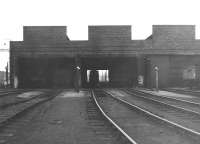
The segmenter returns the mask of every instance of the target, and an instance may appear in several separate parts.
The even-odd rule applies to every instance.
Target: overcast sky
[[[0,48],[9,48],[8,41],[11,40],[22,40],[22,30],[23,26],[36,25],[61,25],[68,26],[67,30],[69,38],[73,40],[87,40],[87,25],[132,25],[132,39],[144,39],[150,35],[152,31],[152,25],[161,24],[190,24],[197,25],[197,38],[199,38],[200,24],[200,2],[197,0],[137,0],[75,0],[4,0],[0,0]],[[7,60],[8,62],[8,54],[5,52],[0,52],[0,70],[4,70]]]

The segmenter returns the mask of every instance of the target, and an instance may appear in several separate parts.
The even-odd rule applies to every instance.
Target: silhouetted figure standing
[[[74,82],[75,91],[78,92],[80,91],[81,81],[81,76],[80,67],[78,66],[77,65],[75,73]]]
[[[90,73],[89,80],[91,89],[92,88],[98,87],[97,86],[97,85],[99,81],[99,75],[97,70],[92,70]]]

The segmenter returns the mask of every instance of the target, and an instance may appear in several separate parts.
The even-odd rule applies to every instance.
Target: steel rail
[[[196,91],[183,89],[176,89],[168,88],[170,89],[165,88],[167,89],[162,89],[170,92],[184,93],[183,94],[189,93],[187,94],[191,95],[190,94],[195,96],[199,95],[198,96],[200,95],[200,91]]]
[[[26,104],[24,103],[29,103],[31,104],[27,104],[29,105],[23,108],[17,112],[13,114],[12,115],[7,117],[6,119],[0,122],[0,128],[7,124],[8,122],[14,120],[17,116],[21,115],[26,112],[39,105],[46,102],[47,101],[51,100],[52,99],[56,96],[57,96],[59,92],[57,92],[52,94],[47,98],[40,98],[35,102],[31,103],[30,102],[36,100],[37,98],[31,100],[23,103]],[[47,95],[49,95],[48,93]]]
[[[189,101],[181,99],[176,98],[172,97],[174,98],[170,97],[169,97],[161,95],[157,95],[150,92],[146,92],[139,90],[134,89],[130,89],[130,91],[135,91],[139,93],[148,94],[148,95],[160,97],[171,100],[180,101],[187,103],[189,103],[195,105],[200,106],[200,103]]]
[[[171,125],[183,130],[192,134],[195,134],[196,136],[200,136],[200,132],[198,132],[189,128],[183,126],[174,122],[168,120],[152,113],[146,110],[139,107],[138,106],[128,102],[127,101],[122,99],[118,97],[113,96],[113,94],[107,93],[105,90],[104,92],[112,97],[112,98],[117,100],[131,107],[133,107],[138,110],[143,112],[148,115],[157,119]]]
[[[99,104],[97,100],[93,91],[92,89],[91,92],[93,98],[95,102],[95,103],[102,114],[112,125],[120,131],[121,134],[122,132],[123,136],[124,136],[128,139],[130,143],[135,144],[137,144],[137,142],[130,137],[126,132],[113,121],[103,110]]]
[[[127,90],[122,90],[125,92],[129,94],[129,95],[133,95],[137,97],[145,99],[151,101],[162,104],[166,106],[167,106],[180,110],[188,112],[193,113],[200,116],[200,113],[189,109],[178,106],[173,105],[163,102],[162,102],[158,100],[152,99],[154,98],[149,98],[145,96],[140,95],[139,97],[139,95],[134,93]]]

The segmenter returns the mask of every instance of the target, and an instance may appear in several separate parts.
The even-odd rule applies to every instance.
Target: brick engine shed
[[[77,83],[84,88],[90,87],[87,80],[87,70],[109,70],[109,80],[106,85],[102,85],[100,86],[119,87],[131,87],[141,85],[150,88],[155,87],[155,66],[159,67],[159,87],[170,87],[187,86],[191,80],[198,82],[200,78],[200,40],[195,39],[195,25],[154,25],[151,36],[144,40],[131,40],[131,26],[127,25],[123,26],[88,26],[88,40],[71,41],[67,34],[67,28],[64,26],[24,26],[23,31],[23,41],[10,41],[10,78],[12,87],[21,88],[73,88]]]

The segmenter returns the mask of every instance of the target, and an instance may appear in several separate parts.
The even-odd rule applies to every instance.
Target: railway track
[[[18,94],[29,91],[31,90],[25,89],[27,90],[23,89],[8,89],[10,90],[6,90],[0,91],[0,98],[8,95],[14,94]]]
[[[19,103],[13,104],[11,104],[5,108],[1,109],[0,110],[0,128],[1,128],[7,125],[7,123],[9,123],[14,120],[19,116],[23,115],[26,112],[30,110],[38,105],[50,100],[54,98],[60,91],[58,90],[54,92],[51,91],[47,92],[41,96],[35,97],[25,101]]]
[[[126,89],[127,92],[132,93],[138,94],[151,99],[155,100],[171,105],[185,109],[187,109],[193,111],[197,113],[200,113],[200,103],[197,101],[186,99],[182,99],[174,97],[169,97],[160,95],[156,95],[146,92],[134,89]]]
[[[7,88],[3,88],[5,89],[0,89],[0,92],[9,91],[10,90],[14,90],[9,88],[10,89]]]
[[[11,91],[16,90],[18,89],[12,88],[2,88],[1,90],[0,88],[0,92]]]
[[[136,100],[125,99],[124,100],[125,96],[118,96],[114,94],[109,90],[95,90],[91,92],[91,96],[88,101],[86,111],[87,109],[87,118],[88,124],[98,138],[94,138],[95,140],[99,139],[102,143],[115,144],[130,144],[167,144],[171,143],[182,144],[198,144],[200,140],[200,135],[197,133],[184,128],[169,120],[164,117],[155,114],[145,107],[140,107],[132,102]],[[45,95],[47,96],[37,97],[24,103],[14,106],[9,106],[16,110],[15,112],[10,111],[10,115],[5,122],[0,122],[0,143],[5,143],[6,138],[12,137],[15,129],[15,125],[11,126],[12,130],[8,128],[11,122],[16,120],[19,125],[23,125],[28,119],[17,120],[17,117],[23,116],[24,113],[30,110],[38,105],[47,101],[53,98],[61,91],[56,91],[55,93],[51,93],[51,91]],[[157,103],[152,101],[153,105],[160,105]],[[8,131],[3,131],[5,126]],[[94,143],[98,144],[98,141],[94,141]],[[5,114],[9,114],[8,110]],[[120,90],[113,90],[118,92]],[[3,116],[1,112],[0,117]],[[152,103],[149,100],[148,103]]]
[[[42,97],[46,95],[46,93],[51,92],[48,90],[29,90],[31,91],[26,90],[24,94],[22,91],[18,94],[12,94],[11,92],[11,94],[1,98],[0,106],[0,110],[7,108],[11,106],[15,105],[15,106],[22,103],[27,102],[38,97]],[[26,97],[19,97],[23,95],[26,95]],[[35,92],[36,94],[33,93]]]
[[[32,119],[37,112],[39,110],[33,108],[38,107],[44,106],[40,104],[42,104],[54,98],[59,92],[59,91],[54,92],[50,91],[46,91],[45,95],[32,98],[30,101],[23,102],[23,103],[11,106],[8,107],[3,110],[1,108],[0,115],[0,143],[10,143],[13,138],[16,137],[17,133],[20,133],[21,129],[27,125],[28,125],[31,120],[32,122]]]
[[[200,136],[198,132],[192,131],[165,118],[161,116],[155,114],[143,107],[139,107],[138,105],[134,104],[133,105],[133,101],[126,100],[121,96],[116,96],[115,94],[100,91],[99,93],[99,100],[104,108],[104,109],[108,115],[118,123],[137,143],[145,144],[154,143],[163,143],[161,144],[170,143],[175,143],[179,144],[185,143],[198,144],[200,139]],[[103,96],[100,95],[105,95]]]
[[[200,91],[196,91],[183,89],[177,89],[170,88],[166,89],[163,89],[170,92],[174,92],[177,93],[189,95],[198,96],[200,99]]]
[[[131,95],[131,97],[127,97],[126,100],[130,101],[130,102],[135,104],[142,108],[147,110],[153,113],[170,121],[176,124],[176,125],[194,133],[195,133],[200,136],[200,126],[199,128],[200,120],[200,113],[193,111],[189,109],[174,105],[164,102],[161,100],[156,100],[147,96],[144,96],[140,94],[131,92],[127,91],[124,91],[127,93]]]
[[[89,100],[87,107],[88,119],[88,123],[96,133],[97,137],[99,137],[103,143],[116,144],[138,144],[128,135],[112,120],[104,111],[99,104],[98,100],[95,93],[92,91],[91,90],[91,95],[92,95]]]

